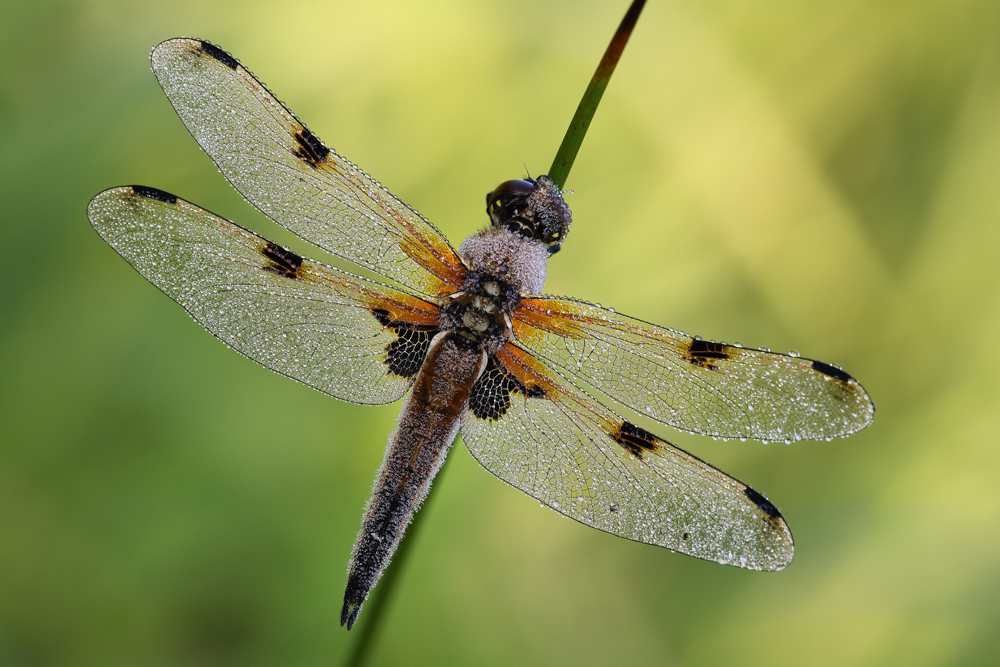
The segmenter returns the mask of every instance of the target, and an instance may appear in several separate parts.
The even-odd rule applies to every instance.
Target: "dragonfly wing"
[[[426,295],[437,295],[460,287],[466,270],[444,236],[430,223],[361,170],[326,147],[260,81],[229,54],[204,41],[182,38],[163,42],[154,49],[151,57],[154,74],[186,127],[234,187],[260,211],[295,234],[333,254]]]
[[[461,429],[466,446],[481,465],[496,476],[567,517],[610,533],[716,562],[757,570],[780,570],[791,561],[794,549],[791,533],[777,509],[760,494],[730,476],[628,422],[582,392],[559,382],[535,357],[509,343],[497,352],[473,389]]]
[[[851,376],[837,368],[812,359],[710,342],[619,314],[589,303],[565,298],[538,297],[523,299],[513,314],[515,336],[519,344],[569,377],[579,378],[606,395],[642,415],[683,430],[727,439],[744,438],[774,441],[829,438],[848,435],[871,424],[875,406],[862,386]]]
[[[384,404],[397,400],[409,389],[437,326],[438,306],[401,291],[307,260],[229,221],[167,193],[138,185],[107,190],[94,197],[87,212],[97,232],[142,275],[186,309],[197,321],[227,345],[264,366],[342,400],[364,404]]]

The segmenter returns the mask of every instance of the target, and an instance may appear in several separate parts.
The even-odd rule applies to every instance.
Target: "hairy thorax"
[[[494,352],[507,337],[510,331],[510,314],[522,296],[539,293],[544,284],[549,250],[542,244],[506,229],[491,227],[469,237],[461,246],[459,251],[469,268],[462,290],[448,297],[442,311],[442,328],[454,331],[471,346],[484,348],[489,353]]]

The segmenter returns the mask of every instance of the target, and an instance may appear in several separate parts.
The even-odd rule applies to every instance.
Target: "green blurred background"
[[[783,511],[797,539],[796,561],[781,574],[741,571],[615,538],[563,519],[483,472],[459,444],[432,502],[371,659],[374,664],[441,665],[991,665],[1000,664],[1000,345],[1000,4],[995,1],[650,1],[569,178],[574,231],[551,264],[547,292],[577,296],[708,338],[788,350],[840,364],[863,383],[879,406],[873,427],[849,439],[789,446],[715,442],[657,427],[656,431],[765,492]],[[209,39],[236,55],[325,140],[439,225],[456,243],[485,222],[483,194],[503,180],[547,169],[578,99],[628,2],[78,2],[6,2],[0,6],[0,192],[3,251],[0,304],[0,665],[338,665],[357,636],[338,627],[348,557],[397,406],[366,408],[343,404],[265,370],[226,349],[137,274],[94,233],[84,214],[90,197],[109,186],[137,183],[164,188],[313,256],[321,256],[243,203],[190,138],[149,72],[148,52],[160,40],[183,35]]]

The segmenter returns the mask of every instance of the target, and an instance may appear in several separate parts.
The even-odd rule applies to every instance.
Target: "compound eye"
[[[535,191],[535,181],[505,181],[498,186],[486,199],[487,203],[491,203],[498,200],[503,201],[508,201],[513,197],[526,197]]]
[[[535,182],[528,180],[510,180],[500,184],[492,193],[492,197],[495,198],[507,195],[518,195],[522,196],[529,195],[535,190]]]
[[[500,184],[492,193],[487,196],[487,212],[493,217],[497,217],[504,206],[514,198],[519,197],[523,198],[533,193],[535,189],[535,185],[534,181],[526,180],[510,180]]]

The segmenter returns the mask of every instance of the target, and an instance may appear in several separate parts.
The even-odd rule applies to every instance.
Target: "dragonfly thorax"
[[[470,343],[475,347],[483,347],[492,352],[496,348],[506,339],[509,326],[509,316],[520,300],[521,294],[515,285],[493,274],[474,269],[467,273],[464,289],[448,297],[442,309],[442,328],[456,331],[465,341]]]
[[[466,341],[493,351],[507,338],[510,325],[510,315],[522,296],[540,293],[545,281],[548,258],[568,230],[569,215],[558,189],[548,178],[543,176],[537,181],[507,181],[488,196],[488,208],[493,225],[467,238],[458,250],[468,270],[461,290],[448,298],[442,309],[442,327],[456,331]],[[538,238],[538,234],[545,236],[549,241]]]
[[[545,245],[504,228],[489,227],[467,238],[459,248],[459,252],[469,269],[463,288],[465,292],[482,291],[486,296],[483,285],[492,279],[509,285],[516,294],[538,294],[545,283],[549,251]]]

